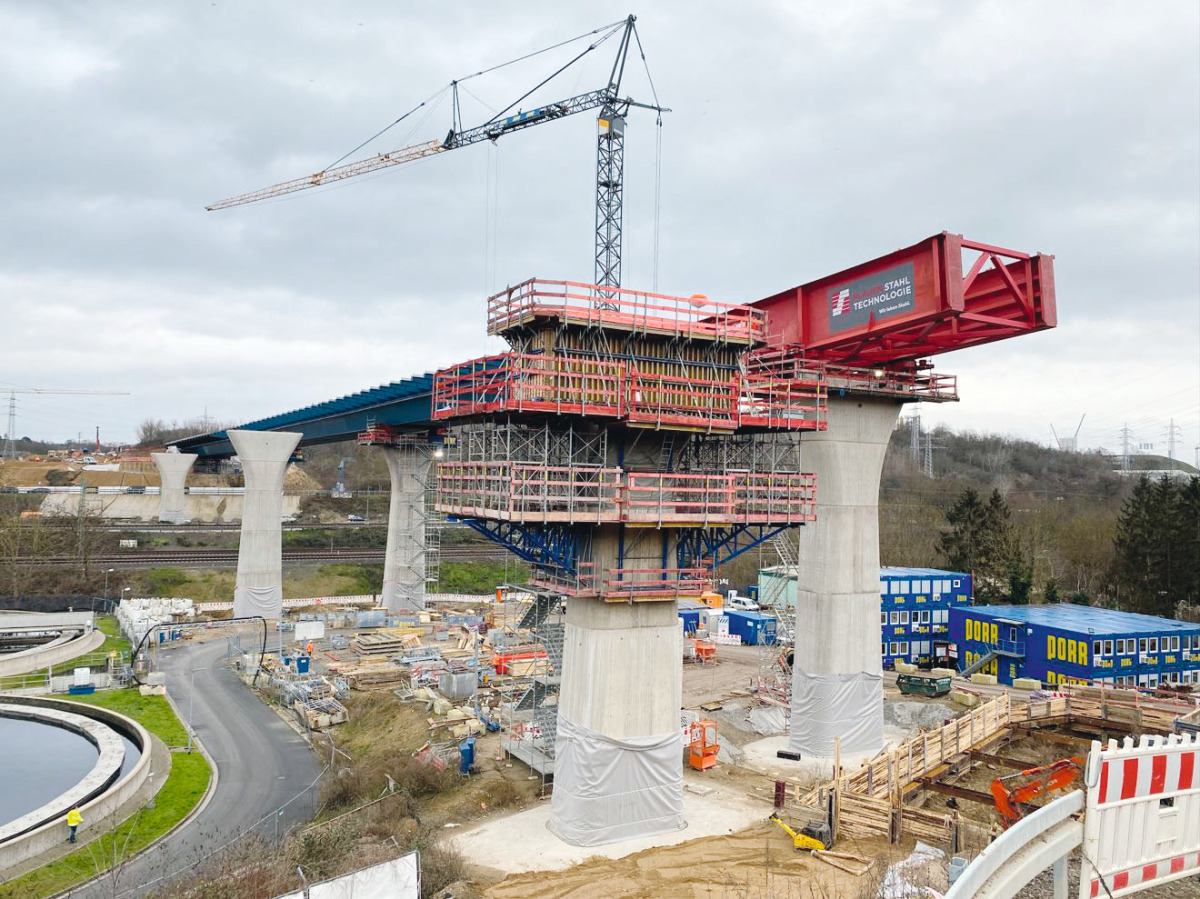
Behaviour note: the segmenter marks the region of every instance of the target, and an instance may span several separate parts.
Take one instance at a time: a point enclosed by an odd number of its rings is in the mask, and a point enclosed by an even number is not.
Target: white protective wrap
[[[882,694],[882,676],[863,672],[852,674],[813,674],[797,671],[793,684],[789,749],[806,755],[833,757],[835,737],[840,739],[840,753],[847,754],[876,752],[883,743]]]
[[[255,587],[240,585],[235,586],[233,616],[238,617],[258,616],[275,619],[282,617],[282,584],[263,587]]]
[[[548,829],[565,842],[579,846],[594,846],[683,829],[682,778],[682,731],[650,737],[615,739],[568,721],[560,713],[558,721],[553,802]]]
[[[389,469],[391,491],[388,530],[382,589],[382,603],[389,612],[400,613],[420,612],[425,609],[427,532],[425,501],[432,459],[429,445],[386,447],[382,449]]]

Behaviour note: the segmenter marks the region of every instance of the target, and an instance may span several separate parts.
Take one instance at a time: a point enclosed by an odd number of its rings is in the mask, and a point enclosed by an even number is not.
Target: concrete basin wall
[[[0,656],[0,676],[17,675],[43,670],[49,667],[57,667],[71,660],[96,650],[104,643],[105,635],[98,628],[88,633],[65,642],[56,640],[44,645],[20,652]]]
[[[4,704],[25,707],[32,711],[37,709],[64,712],[98,721],[126,734],[141,749],[141,755],[135,766],[122,778],[99,795],[86,801],[80,808],[83,818],[79,835],[86,837],[88,830],[106,827],[108,818],[137,792],[150,776],[151,746],[149,733],[136,721],[108,709],[64,700],[22,697],[4,697]],[[56,847],[66,839],[65,816],[71,805],[65,805],[60,815],[36,828],[0,844],[0,874],[16,865]]]

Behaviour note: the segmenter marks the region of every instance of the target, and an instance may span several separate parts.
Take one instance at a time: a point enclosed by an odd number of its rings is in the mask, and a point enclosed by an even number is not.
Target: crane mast
[[[608,33],[593,43],[582,53],[484,124],[462,128],[457,79],[451,83],[453,103],[452,126],[443,141],[429,141],[341,165],[214,203],[204,208],[214,211],[278,197],[425,158],[486,140],[495,141],[504,135],[589,110],[599,109],[598,122],[595,233],[595,284],[601,287],[600,302],[620,288],[623,209],[624,136],[627,113],[633,107],[669,113],[668,108],[620,97],[620,90],[631,42],[636,39],[635,16],[629,15],[624,21],[608,27]],[[618,50],[606,87],[505,116],[526,98],[622,28]]]

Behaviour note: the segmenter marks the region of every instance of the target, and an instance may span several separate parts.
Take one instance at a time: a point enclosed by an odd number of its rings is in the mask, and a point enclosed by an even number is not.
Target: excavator
[[[1059,760],[1049,765],[1030,768],[1009,776],[993,779],[990,788],[996,809],[1001,819],[1002,826],[1007,829],[1035,808],[1030,803],[1047,794],[1068,788],[1081,775],[1083,768],[1083,759],[1078,757]]]

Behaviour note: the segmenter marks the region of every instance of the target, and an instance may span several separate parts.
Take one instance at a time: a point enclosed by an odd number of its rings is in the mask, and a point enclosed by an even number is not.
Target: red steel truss
[[[753,307],[768,313],[768,345],[789,348],[795,355],[810,362],[817,359],[859,367],[898,364],[941,353],[1055,327],[1056,311],[1052,256],[1010,250],[943,232],[919,243],[756,302]]]
[[[728,430],[753,427],[799,430],[822,430],[825,426],[826,387],[818,372],[791,369],[787,378],[767,373],[732,374],[724,381],[650,373],[623,361],[510,353],[473,360],[436,373],[433,390],[433,419],[440,420],[493,413],[536,412],[606,417],[651,426]]]
[[[765,334],[765,313],[748,306],[718,302],[699,295],[687,298],[609,287],[600,287],[577,282],[530,279],[488,298],[488,333],[494,335],[541,320],[556,320],[563,323],[593,326],[666,336],[749,344],[761,341]]]
[[[687,473],[626,470],[589,465],[555,466],[503,461],[482,462],[440,462],[437,467],[436,510],[452,515],[527,523],[558,522],[618,522],[649,526],[678,526],[752,524],[798,524],[815,520],[815,475],[802,473],[763,472]]]

